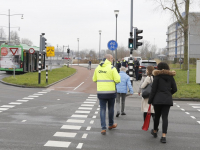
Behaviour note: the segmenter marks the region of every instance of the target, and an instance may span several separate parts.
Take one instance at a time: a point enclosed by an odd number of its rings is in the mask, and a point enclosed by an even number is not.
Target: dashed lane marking
[[[189,112],[185,112],[187,114],[191,114]]]
[[[38,97],[40,96],[31,95],[29,96],[27,97]]]
[[[191,106],[194,108],[200,108],[200,106]]]
[[[185,109],[180,109],[183,111],[185,111]]]
[[[89,125],[86,129],[86,130],[90,130],[91,128]]]
[[[16,106],[13,105],[4,105],[0,106],[1,107],[12,108]]]
[[[73,119],[69,119],[65,122],[76,123],[84,123],[86,121],[84,120],[79,120]]]
[[[0,108],[0,111],[4,111],[10,109],[8,108]]]
[[[94,122],[94,120],[92,120],[91,119],[90,124],[93,124]]]
[[[63,129],[69,129],[76,130],[80,130],[81,126],[68,125],[64,125],[60,128]]]
[[[75,111],[75,113],[80,113],[89,114],[91,112],[89,111]]]
[[[88,110],[92,110],[92,108],[86,107],[79,107],[78,109]]]
[[[78,133],[65,132],[57,132],[52,136],[61,137],[71,137],[72,138],[76,136],[77,134]]]
[[[80,105],[83,106],[92,106],[93,107],[95,105],[85,104]]]
[[[32,94],[35,95],[40,95],[40,96],[44,94]]]
[[[23,103],[10,102],[12,103],[10,103],[8,104],[15,105],[19,105]]]
[[[83,143],[79,143],[77,147],[75,148],[77,149],[81,149],[83,145]]]
[[[59,100],[61,99],[56,99]]]
[[[19,102],[28,102],[30,100],[16,100]]]
[[[191,118],[196,119],[194,116],[190,116]]]
[[[43,146],[53,147],[57,147],[68,148],[71,143],[72,142],[68,142],[56,141],[49,141]]]
[[[89,134],[83,134],[82,138],[87,138],[87,135]]]
[[[42,108],[45,109],[47,109],[47,107]]]
[[[96,111],[95,114],[98,114],[98,111]]]
[[[100,110],[100,108],[97,108],[97,110]]]
[[[178,104],[177,107],[180,107]]]
[[[20,122],[26,122],[28,120],[23,120]]]
[[[96,118],[96,116],[91,117],[94,118]]]
[[[70,117],[81,118],[87,118],[89,116],[87,115],[73,115]]]
[[[196,121],[199,123],[200,125],[200,121]]]
[[[98,98],[92,97],[87,97],[90,99],[96,99]]]

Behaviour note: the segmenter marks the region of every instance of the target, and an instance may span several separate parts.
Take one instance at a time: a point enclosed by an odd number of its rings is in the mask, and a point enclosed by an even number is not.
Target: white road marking
[[[180,107],[178,104],[177,107]]]
[[[8,108],[0,108],[0,111],[4,111],[10,109]]]
[[[79,107],[78,109],[88,110],[92,110],[92,108],[86,107]]]
[[[91,112],[89,111],[75,111],[75,113],[82,113],[87,114]]]
[[[31,95],[29,96],[27,97],[38,97],[40,96]]]
[[[0,106],[0,107],[4,107],[11,108],[16,107],[13,105],[4,105]]]
[[[56,147],[68,148],[71,143],[72,142],[68,142],[54,141],[49,141],[43,146]]]
[[[190,116],[191,118],[196,119],[194,116]]]
[[[82,118],[87,118],[89,116],[87,115],[73,115],[70,117]]]
[[[100,107],[100,105],[97,106]]]
[[[100,110],[100,108],[97,108],[97,110]]]
[[[83,106],[92,106],[93,107],[95,105],[85,104],[80,105]]]
[[[200,125],[200,121],[196,121],[199,123]]]
[[[98,111],[96,111],[95,114],[98,114]]]
[[[84,103],[91,104],[95,104],[97,102],[89,102],[85,101]]]
[[[1,110],[0,113],[2,112]]]
[[[75,137],[77,133],[65,132],[57,132],[52,136],[63,137]]]
[[[44,95],[42,94],[32,94],[35,95]]]
[[[75,88],[73,89],[75,90],[81,86],[84,82],[83,82]]]
[[[186,114],[190,114],[191,113],[185,112]]]
[[[80,130],[81,126],[68,125],[64,125],[60,128],[63,129],[69,129]]]
[[[185,111],[185,109],[180,109],[183,111]]]
[[[91,119],[90,124],[93,124],[94,122],[94,120],[92,120]]]
[[[194,108],[200,108],[200,106],[191,106]]]
[[[77,147],[75,148],[77,149],[81,149],[83,145],[83,143],[79,143]]]
[[[200,111],[200,109],[196,109],[199,111]]]
[[[29,99],[30,100],[35,98],[24,97],[26,98],[22,98],[25,99]]]
[[[56,99],[59,100],[61,99]]]
[[[26,122],[28,120],[23,120],[20,122]]]
[[[44,94],[48,92],[46,92],[37,92],[40,94]]]
[[[96,99],[98,98],[92,97],[87,97],[90,99]]]
[[[94,95],[90,94],[90,96],[98,97],[96,96],[98,95]]]
[[[89,134],[83,134],[82,138],[87,138],[87,135]]]
[[[89,125],[86,129],[86,130],[90,130],[91,128]]]
[[[94,118],[96,118],[96,116],[91,117]]]
[[[46,107],[42,108],[44,109],[48,108]]]
[[[86,101],[96,101],[98,100],[90,99],[86,99]]]
[[[10,102],[12,103],[10,103],[8,104],[15,105],[19,105],[23,103]]]
[[[16,100],[19,102],[28,102],[30,100]]]
[[[86,121],[84,120],[79,120],[73,119],[69,119],[65,122],[76,123],[84,123]]]

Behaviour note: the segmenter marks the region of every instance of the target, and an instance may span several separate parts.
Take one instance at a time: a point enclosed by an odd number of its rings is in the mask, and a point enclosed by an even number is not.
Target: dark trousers
[[[137,68],[135,68],[135,70],[136,80],[138,80],[138,73],[139,69]]]
[[[155,115],[156,114],[152,113],[151,114],[153,121],[155,120]],[[144,122],[147,114],[147,113],[148,112],[144,112],[143,114],[144,120]]]
[[[168,105],[154,105],[155,117],[154,126],[154,130],[157,130],[158,128],[161,115],[162,115],[162,133],[167,133],[168,123],[168,116],[170,108],[170,106]]]
[[[126,93],[117,93],[116,103],[117,113],[119,113],[120,111],[120,99],[121,97],[121,113],[124,113],[125,105],[125,103]]]

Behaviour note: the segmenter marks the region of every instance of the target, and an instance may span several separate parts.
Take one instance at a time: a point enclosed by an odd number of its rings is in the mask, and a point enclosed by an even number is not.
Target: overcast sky
[[[107,43],[111,40],[115,40],[116,34],[116,18],[114,14],[114,10],[119,10],[119,14],[117,19],[118,25],[117,41],[119,46],[128,46],[128,41],[130,30],[130,4],[131,0],[1,0],[0,14],[8,14],[8,9],[10,9],[11,14],[24,14],[24,18],[22,21],[21,16],[11,16],[11,27],[20,27],[20,31],[14,28],[10,30],[18,31],[20,38],[27,38],[31,40],[35,46],[39,46],[39,35],[44,32],[48,42],[53,46],[58,46],[69,45],[71,50],[78,50],[78,45],[77,38],[79,38],[79,50],[88,49],[93,49],[99,52],[99,30],[102,30],[101,39],[101,49],[107,49]],[[143,39],[151,42],[151,44],[155,44],[160,48],[166,47],[166,34],[167,28],[173,21],[169,12],[164,12],[160,9],[157,8],[157,4],[152,2],[154,0],[134,0],[134,5],[133,26],[143,30]],[[6,16],[0,15],[0,26],[8,26],[8,17]],[[190,11],[196,11],[200,10],[199,4],[199,0],[194,1],[198,1],[197,5],[192,7]],[[8,36],[8,29],[4,28],[4,29]]]

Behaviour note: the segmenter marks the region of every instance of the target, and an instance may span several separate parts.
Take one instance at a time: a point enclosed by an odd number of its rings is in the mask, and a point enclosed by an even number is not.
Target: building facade
[[[166,33],[167,37],[166,42],[167,42],[167,46],[166,46],[168,53],[168,59],[170,60],[174,60],[174,58],[184,58],[184,33],[180,31],[181,25],[177,22],[179,21],[177,21],[168,26],[168,29]],[[189,28],[188,33],[189,31],[189,37],[188,35],[189,41],[189,54],[190,58],[199,58],[200,60],[200,13],[194,13],[190,12],[188,18]],[[182,16],[184,17],[184,12]]]

